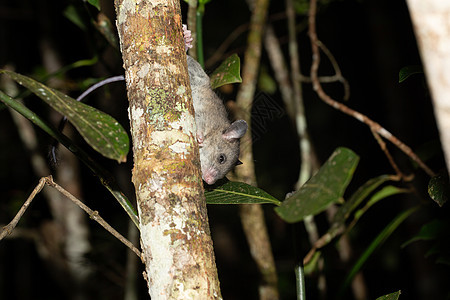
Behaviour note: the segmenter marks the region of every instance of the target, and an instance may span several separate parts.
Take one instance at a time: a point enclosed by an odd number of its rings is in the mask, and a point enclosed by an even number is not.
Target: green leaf
[[[74,5],[70,5],[66,7],[67,8],[63,11],[63,15],[78,27],[82,30],[86,32],[87,28],[82,19],[82,18],[77,10]]]
[[[200,0],[198,1],[197,12],[197,19],[199,15],[199,14],[204,15],[205,7],[206,4],[212,0]]]
[[[372,242],[359,258],[354,265],[347,276],[345,281],[341,288],[341,292],[345,290],[349,285],[353,279],[355,275],[359,272],[362,267],[367,260],[379,246],[381,246],[400,225],[407,218],[414,212],[419,209],[419,205],[410,209],[399,214],[392,222],[388,224]]]
[[[440,253],[439,245],[438,243],[434,243],[427,251],[424,256],[424,257],[428,258],[433,255]]]
[[[285,200],[280,207],[275,208],[275,210],[281,218],[287,222],[293,223],[303,220],[306,216],[318,214],[324,210],[331,204],[341,200],[347,186],[351,180],[359,160],[359,158],[352,150],[345,148],[337,148],[334,152],[317,173],[296,192]]]
[[[450,256],[440,256],[436,261],[436,263],[444,264],[448,266],[450,266]]]
[[[214,188],[210,190],[205,190],[205,195],[207,204],[258,204],[269,203],[277,205],[281,205],[281,202],[269,194],[264,191],[260,189],[242,182],[235,182],[229,181],[224,184],[220,186]]]
[[[412,243],[416,241],[423,240],[433,240],[445,236],[445,235],[447,231],[450,227],[450,222],[443,220],[435,219],[428,223],[423,225],[420,230],[419,233],[412,238],[406,242],[402,244],[402,248],[407,246]]]
[[[376,300],[398,300],[401,293],[401,290],[398,291],[390,294],[388,294],[377,298]]]
[[[380,191],[379,191],[374,194],[369,200],[363,208],[355,212],[355,220],[358,220],[368,209],[379,201],[393,195],[409,192],[410,191],[406,189],[402,189],[391,185],[383,187]]]
[[[77,61],[68,65],[64,66],[55,72],[48,74],[44,68],[38,66],[33,72],[40,82],[45,82],[52,78],[58,78],[63,77],[66,72],[73,69],[93,65],[98,62],[98,57],[94,57],[91,59],[85,59]],[[31,94],[30,90],[25,90],[15,97],[17,98],[22,99]],[[79,86],[81,85],[76,85]]]
[[[0,72],[8,75],[17,82],[30,90],[35,94],[60,113],[66,116],[68,119],[76,128],[90,146],[103,155],[108,158],[117,160],[119,162],[125,162],[127,154],[129,150],[129,142],[128,135],[120,124],[112,117],[92,107],[77,101],[66,95],[56,90],[50,88],[28,77],[10,71],[0,70]]]
[[[428,258],[434,255],[438,255],[435,261],[435,263],[450,265],[450,249],[449,238],[448,233],[446,237],[442,237],[434,243],[432,247],[426,252],[425,257]]]
[[[88,0],[87,2],[96,8],[97,8],[98,11],[102,10],[101,9],[99,0]]]
[[[430,179],[428,186],[428,192],[431,198],[441,207],[447,202],[450,194],[450,190],[449,179],[447,174],[445,171],[445,174],[439,174],[436,176]]]
[[[356,191],[339,209],[336,213],[334,219],[333,223],[338,224],[343,224],[350,215],[366,197],[382,184],[391,179],[392,177],[388,175],[383,175],[376,177],[369,180]]]
[[[432,241],[431,245],[425,254],[426,259],[432,256],[438,256],[435,260],[436,263],[440,263],[450,265],[450,221],[445,219],[440,220],[436,219],[422,226],[418,234],[403,244],[402,247],[404,247],[414,242],[419,241]]]
[[[309,10],[309,1],[307,0],[299,0],[294,2],[294,7],[297,14],[302,15],[307,15]]]
[[[399,83],[403,82],[404,81],[409,77],[412,75],[417,74],[423,73],[423,69],[422,66],[418,65],[414,65],[410,66],[407,66],[402,68],[399,72]]]
[[[234,83],[238,83],[242,82],[242,78],[240,76],[240,60],[237,54],[233,54],[222,62],[222,64],[211,74],[210,79],[212,88],[215,89],[221,86],[228,84]]]
[[[202,5],[204,5],[211,1],[212,0],[199,0],[199,4]]]
[[[274,79],[270,74],[267,69],[263,64],[260,69],[258,80],[258,89],[263,92],[273,95],[277,90],[277,84]]]
[[[90,59],[85,59],[79,60],[75,62],[65,66],[60,69],[54,73],[49,75],[48,77],[52,77],[61,75],[69,71],[70,70],[78,68],[87,66],[91,66],[97,63],[98,62],[98,58],[96,56]]]
[[[116,199],[121,205],[127,213],[138,229],[139,227],[139,222],[136,211],[133,206],[120,189],[116,183],[113,177],[86,153],[63,134],[59,131],[51,126],[45,121],[19,101],[15,100],[0,90],[0,101],[16,111],[25,117],[39,127],[49,135],[58,141],[75,155],[87,166],[91,169],[94,174],[98,177],[100,181]]]

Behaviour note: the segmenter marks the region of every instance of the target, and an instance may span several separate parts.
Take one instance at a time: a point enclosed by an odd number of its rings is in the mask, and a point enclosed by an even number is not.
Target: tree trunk
[[[220,299],[221,297],[208,221],[201,177],[198,145],[196,139],[195,122],[182,31],[179,1],[175,0],[164,1],[116,0],[117,26],[120,38],[126,78],[134,157],[133,182],[136,190],[143,257],[150,296],[153,300],[160,299]]]
[[[247,1],[252,13],[250,31],[247,38],[247,47],[244,57],[244,65],[242,69],[242,82],[237,95],[236,102],[239,109],[240,118],[244,119],[249,126],[247,133],[241,138],[240,158],[243,163],[243,165],[235,170],[240,181],[256,186],[256,178],[252,147],[251,120],[251,111],[259,67],[261,54],[263,30],[267,15],[267,11],[270,0]],[[259,298],[262,300],[274,300],[279,299],[277,274],[269,237],[262,207],[258,204],[240,206],[240,217],[250,250],[253,259],[258,267],[261,277],[259,288]]]
[[[432,97],[435,115],[440,134],[441,142],[446,160],[447,168],[450,173],[450,76],[448,73],[450,69],[450,0],[431,0],[427,1],[419,0],[409,0],[407,1],[420,51],[425,72]]]

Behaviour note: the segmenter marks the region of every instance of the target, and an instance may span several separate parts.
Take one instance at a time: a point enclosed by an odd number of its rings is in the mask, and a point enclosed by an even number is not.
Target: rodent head
[[[200,155],[202,174],[203,180],[208,184],[214,184],[217,180],[222,178],[238,163],[239,149],[240,143],[239,139],[244,135],[247,130],[248,126],[246,122],[242,120],[239,120],[234,122],[222,131],[213,131],[204,137],[202,146],[200,148]]]

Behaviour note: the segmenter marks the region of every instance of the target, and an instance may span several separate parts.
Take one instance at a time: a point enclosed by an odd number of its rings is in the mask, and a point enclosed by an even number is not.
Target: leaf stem
[[[203,36],[202,30],[203,32],[202,28],[203,12],[197,10],[196,26],[197,36],[197,59],[199,63],[203,68],[204,66],[203,39],[202,34]]]
[[[132,205],[124,194],[120,190],[112,175],[99,165],[85,152],[70,140],[68,137],[61,133],[46,122],[23,104],[13,99],[2,91],[0,89],[0,100],[8,106],[15,110],[31,121],[63,145],[74,154],[87,166],[96,174],[101,182],[116,199],[129,216],[135,225],[139,228],[139,224],[136,212]]]
[[[298,263],[295,268],[296,282],[296,288],[297,296],[297,300],[306,300],[305,289],[304,272],[303,265],[302,267],[301,263]]]
[[[359,258],[347,276],[341,288],[340,295],[342,296],[345,289],[349,286],[355,275],[359,272],[363,265],[367,260],[379,246],[385,242],[389,237],[401,224],[401,223],[417,210],[419,209],[419,206],[415,206],[403,212],[394,218],[395,219],[383,229],[380,233],[372,242],[369,246]]]

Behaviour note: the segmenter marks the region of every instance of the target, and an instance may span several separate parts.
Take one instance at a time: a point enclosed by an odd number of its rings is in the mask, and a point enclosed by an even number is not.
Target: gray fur
[[[238,162],[240,138],[244,135],[247,129],[247,123],[243,120],[239,120],[232,123],[228,120],[227,113],[222,100],[215,94],[210,85],[210,79],[198,62],[191,57],[187,55],[187,61],[197,128],[197,137],[200,148],[200,157],[203,180],[209,184],[213,184],[219,179],[224,177]]]

